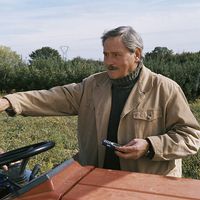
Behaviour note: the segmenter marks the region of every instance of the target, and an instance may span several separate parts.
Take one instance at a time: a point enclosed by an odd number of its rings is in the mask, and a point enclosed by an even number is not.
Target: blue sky
[[[175,52],[191,51],[192,52],[200,51],[200,0],[108,0],[25,0],[0,0],[0,45],[8,46],[26,59],[31,52],[44,46],[48,46],[57,50],[63,55],[61,48],[63,46],[69,47],[66,56],[70,59],[79,56],[85,58],[102,59],[102,47],[100,38],[103,32],[112,28],[123,25],[131,25],[135,30],[141,34],[144,42],[144,52],[150,52],[157,46],[162,46],[171,49]]]

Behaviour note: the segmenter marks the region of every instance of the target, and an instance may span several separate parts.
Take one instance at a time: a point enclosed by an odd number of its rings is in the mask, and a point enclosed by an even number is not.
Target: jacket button
[[[151,115],[147,115],[147,119],[149,120],[153,117]]]

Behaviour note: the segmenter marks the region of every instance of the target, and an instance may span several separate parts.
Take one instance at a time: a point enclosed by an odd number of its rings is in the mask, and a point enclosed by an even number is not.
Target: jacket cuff
[[[19,101],[18,103],[15,99],[15,94],[9,94],[3,97],[3,98],[7,99],[10,103],[11,107],[9,107],[9,108],[5,110],[8,114],[8,115],[13,116],[17,114],[21,114],[22,110],[21,111],[21,107],[19,103]]]
[[[152,159],[153,158],[155,154],[151,141],[147,138],[144,139],[148,142],[149,146],[149,147],[145,155],[145,157],[150,158],[148,159]]]

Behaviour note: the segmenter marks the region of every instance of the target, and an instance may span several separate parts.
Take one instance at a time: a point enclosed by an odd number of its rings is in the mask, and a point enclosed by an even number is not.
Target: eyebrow
[[[120,51],[109,52],[103,51],[103,54],[109,54],[107,53],[116,54],[116,53],[119,54],[124,53]]]

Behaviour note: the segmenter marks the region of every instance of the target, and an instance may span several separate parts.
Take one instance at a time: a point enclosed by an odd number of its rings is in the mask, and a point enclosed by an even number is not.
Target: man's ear
[[[136,48],[134,52],[135,56],[135,58],[136,62],[140,62],[142,56],[141,53],[142,55],[141,49],[137,48]]]

